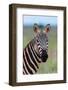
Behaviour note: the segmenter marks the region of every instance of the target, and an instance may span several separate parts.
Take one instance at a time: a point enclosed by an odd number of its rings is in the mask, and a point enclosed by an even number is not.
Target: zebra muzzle
[[[48,58],[48,55],[45,49],[44,51],[43,49],[41,57],[42,61],[42,62],[46,62]]]

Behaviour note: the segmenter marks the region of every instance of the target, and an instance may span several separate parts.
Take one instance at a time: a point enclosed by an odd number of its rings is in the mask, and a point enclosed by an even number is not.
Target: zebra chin
[[[42,62],[46,62],[48,58],[48,55],[45,49],[42,53],[41,57],[42,61]]]

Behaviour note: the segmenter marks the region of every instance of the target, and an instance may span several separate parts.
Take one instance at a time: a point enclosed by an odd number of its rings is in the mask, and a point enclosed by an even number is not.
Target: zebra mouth
[[[45,49],[44,51],[43,49],[41,57],[42,61],[42,62],[46,62],[48,58],[48,55]]]

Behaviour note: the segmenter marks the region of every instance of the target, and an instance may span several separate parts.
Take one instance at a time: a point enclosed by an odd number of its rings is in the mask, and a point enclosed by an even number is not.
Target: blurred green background
[[[56,25],[52,25],[51,27],[51,31],[49,32],[48,39],[49,40],[48,43],[48,58],[47,62],[43,63],[41,63],[39,64],[39,68],[37,74],[51,73],[57,73],[57,26]],[[24,25],[23,30],[23,48],[25,48],[25,47],[29,42],[30,41],[34,38],[34,34],[32,25],[30,26],[31,25],[26,26],[28,25]]]

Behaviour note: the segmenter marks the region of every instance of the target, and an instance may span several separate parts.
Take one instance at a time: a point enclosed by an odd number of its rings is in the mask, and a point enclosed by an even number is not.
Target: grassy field
[[[37,74],[51,73],[57,73],[57,30],[56,26],[52,26],[51,29],[51,31],[50,31],[48,39],[49,39],[48,44],[48,56],[49,56],[47,61],[48,62],[44,63],[39,64],[39,68]],[[25,48],[25,47],[29,42],[30,41],[34,38],[34,34],[33,29],[32,27],[26,27],[25,25],[24,29],[23,34],[24,32],[23,37],[24,35],[23,40],[23,48]]]

